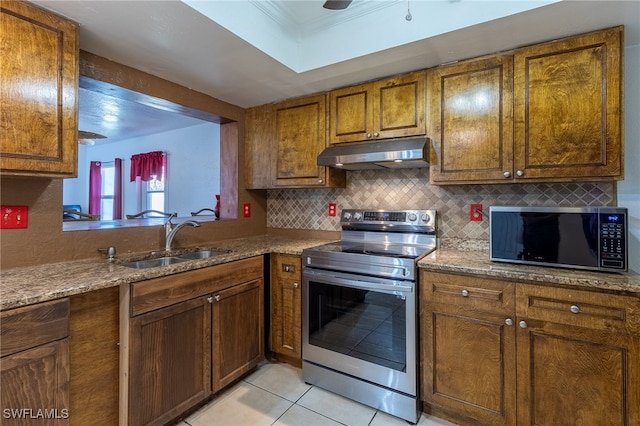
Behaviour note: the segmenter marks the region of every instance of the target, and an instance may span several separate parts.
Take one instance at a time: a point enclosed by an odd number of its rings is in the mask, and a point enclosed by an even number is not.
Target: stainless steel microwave
[[[628,213],[626,208],[597,207],[571,208],[490,206],[490,260],[496,261],[603,271],[623,272],[628,270],[628,232],[627,221]]]

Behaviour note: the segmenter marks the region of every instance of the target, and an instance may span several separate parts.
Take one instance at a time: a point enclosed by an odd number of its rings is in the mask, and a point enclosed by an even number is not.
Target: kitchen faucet
[[[177,216],[177,214],[173,213],[164,225],[165,229],[165,251],[170,253],[173,239],[178,231],[185,226],[189,225],[195,227],[200,227],[200,222],[193,220],[187,220],[178,224],[174,228],[172,225],[171,219]]]

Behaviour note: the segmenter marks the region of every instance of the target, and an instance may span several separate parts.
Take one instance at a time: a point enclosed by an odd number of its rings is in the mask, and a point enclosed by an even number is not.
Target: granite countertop
[[[610,273],[535,266],[489,261],[489,252],[485,250],[465,250],[454,248],[440,248],[419,260],[418,266],[424,270],[482,276],[491,278],[506,279],[543,284],[547,284],[620,293],[640,297],[640,275],[632,272],[628,273]]]
[[[204,259],[178,263],[167,266],[144,269],[134,269],[118,264],[125,261],[144,257],[145,253],[132,254],[117,256],[118,261],[109,264],[104,258],[97,258],[40,265],[31,267],[23,267],[2,271],[0,275],[0,310],[4,310],[82,293],[159,277],[243,259],[268,253],[275,253],[300,255],[303,249],[329,242],[329,240],[309,239],[294,239],[272,236],[258,236],[217,242],[201,245],[201,248],[229,251],[228,253]]]

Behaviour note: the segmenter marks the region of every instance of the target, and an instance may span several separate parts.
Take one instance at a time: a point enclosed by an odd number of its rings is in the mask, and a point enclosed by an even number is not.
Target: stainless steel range
[[[436,210],[343,210],[341,218],[341,241],[303,250],[303,377],[304,381],[368,405],[413,423],[417,422],[419,415],[417,376],[417,260],[436,248]]]

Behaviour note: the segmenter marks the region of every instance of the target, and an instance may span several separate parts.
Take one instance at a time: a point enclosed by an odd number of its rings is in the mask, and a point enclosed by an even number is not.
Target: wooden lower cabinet
[[[256,366],[264,357],[264,273],[262,256],[251,258],[121,286],[121,341],[126,343],[121,352],[121,415],[119,423],[131,426],[167,424],[236,380]]]
[[[518,424],[543,426],[584,425],[602,426],[611,425],[640,425],[640,298],[531,285],[522,285],[517,288],[517,357]]]
[[[271,258],[271,315],[270,348],[278,359],[300,367],[302,353],[301,346],[302,342],[301,335],[301,261],[300,256],[279,254],[273,254]]]
[[[71,413],[69,409],[69,303],[68,298],[54,301],[5,311],[0,314],[0,326],[2,338],[2,358],[0,358],[0,398],[2,425],[68,425]]]
[[[75,295],[70,297],[70,414],[70,426],[113,425],[118,424],[119,384],[119,290],[117,286]]]
[[[264,357],[264,309],[263,304],[264,290],[263,279],[258,279],[215,293],[212,309],[212,330],[213,334],[212,355],[212,389],[214,393],[222,389],[256,366]]]
[[[422,395],[424,410],[462,425],[535,425],[540,426],[583,425],[640,425],[640,298],[561,288],[423,271],[421,275],[421,317]]]
[[[463,416],[485,424],[510,426],[515,424],[516,412],[516,357],[515,328],[513,324],[513,313],[515,309],[513,284],[446,274],[423,274],[421,285],[421,317],[423,334],[421,339],[422,375],[422,398],[425,402],[425,410],[437,415],[452,418]]]
[[[129,425],[163,425],[210,395],[210,343],[211,305],[206,297],[200,297],[132,318],[130,328],[130,384]]]

